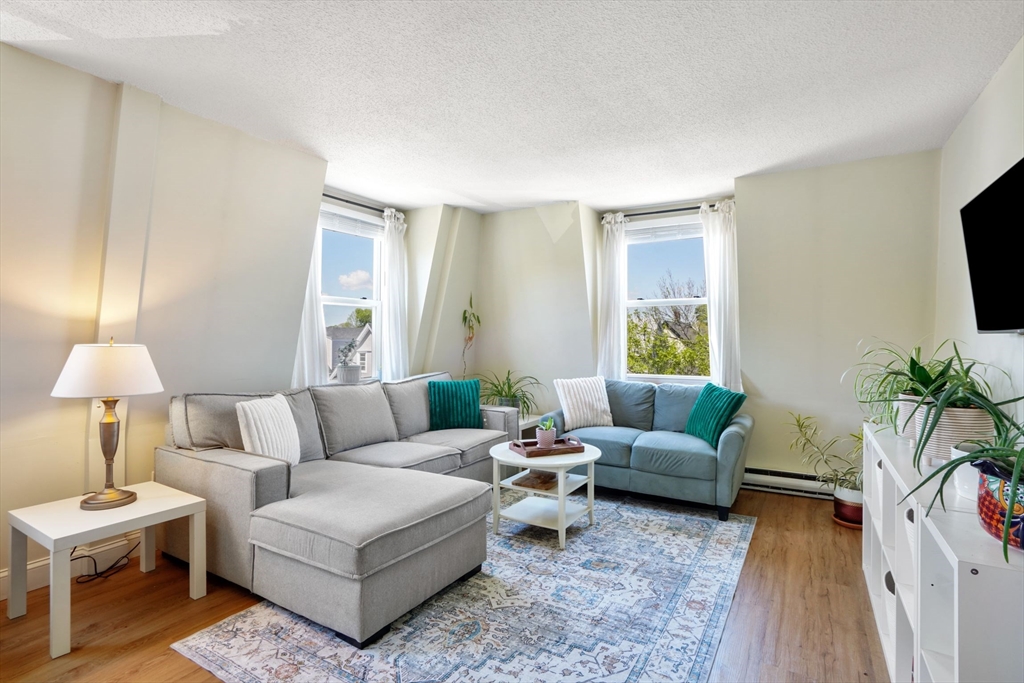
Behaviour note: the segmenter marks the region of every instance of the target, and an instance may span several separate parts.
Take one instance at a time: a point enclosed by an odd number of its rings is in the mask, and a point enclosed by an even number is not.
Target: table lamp
[[[164,390],[146,347],[138,344],[114,344],[112,337],[109,344],[79,344],[74,346],[50,396],[61,398],[100,398],[106,409],[100,421],[100,441],[106,468],[104,489],[83,499],[79,506],[84,510],[101,510],[119,507],[134,502],[137,496],[134,491],[116,489],[113,482],[113,465],[119,438],[119,420],[114,409],[120,397],[158,393]]]

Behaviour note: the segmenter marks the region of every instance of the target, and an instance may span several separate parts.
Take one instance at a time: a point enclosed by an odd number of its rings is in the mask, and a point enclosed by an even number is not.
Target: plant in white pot
[[[862,484],[863,475],[862,458],[863,445],[861,434],[849,434],[850,447],[843,455],[833,451],[843,439],[837,436],[825,441],[813,417],[790,413],[794,421],[790,423],[795,429],[795,437],[790,446],[791,450],[798,450],[803,457],[802,463],[812,466],[818,480],[832,487],[834,496],[834,520],[840,525],[852,528],[860,528],[862,524],[863,501]]]
[[[336,363],[330,378],[332,381],[343,384],[354,384],[359,383],[361,376],[361,367],[357,364],[350,362],[356,348],[358,340],[354,338],[337,350]]]
[[[862,361],[846,372],[844,377],[855,370],[854,383],[855,396],[871,422],[892,428],[897,435],[913,440],[916,434],[916,421],[917,404],[922,396],[918,387],[910,377],[914,367],[923,367],[934,373],[942,367],[946,360],[935,357],[948,342],[943,342],[931,358],[923,359],[920,345],[908,351],[896,344],[877,340],[869,345],[862,355]]]
[[[538,443],[538,447],[543,448],[553,448],[556,437],[556,432],[554,419],[549,417],[539,423],[536,429],[536,435]]]
[[[993,421],[995,434],[988,439],[969,442],[975,450],[953,458],[928,475],[908,495],[912,494],[937,477],[941,477],[936,491],[928,507],[929,514],[937,500],[944,506],[944,490],[947,483],[963,470],[976,473],[978,522],[986,532],[1002,541],[1004,557],[1009,562],[1009,547],[1020,550],[1024,544],[1024,484],[1021,479],[1024,466],[1024,427],[1002,408],[1024,400],[1024,396],[1004,401],[995,402],[985,396],[968,392],[967,395],[977,408],[986,412]],[[963,468],[969,464],[973,469]]]

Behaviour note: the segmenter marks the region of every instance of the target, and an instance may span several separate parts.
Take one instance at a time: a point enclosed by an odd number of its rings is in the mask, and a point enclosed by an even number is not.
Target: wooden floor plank
[[[860,568],[860,533],[839,527],[831,521],[831,502],[742,490],[733,511],[759,518],[711,676],[712,683],[744,681],[887,681],[886,669]],[[259,602],[250,592],[210,575],[207,597],[195,602],[188,597],[188,566],[158,556],[155,572],[139,573],[137,560],[112,578],[72,586],[72,652],[53,661],[48,655],[48,588],[29,593],[27,615],[15,620],[6,619],[6,602],[0,604],[0,681],[74,681],[103,683],[212,682],[218,679],[169,648],[172,643]]]

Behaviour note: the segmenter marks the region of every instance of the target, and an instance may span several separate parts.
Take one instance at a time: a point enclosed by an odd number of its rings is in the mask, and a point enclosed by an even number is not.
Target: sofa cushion
[[[649,431],[651,431],[654,417],[656,385],[644,382],[613,380],[605,380],[608,399],[614,425]]]
[[[460,467],[461,454],[457,449],[433,445],[404,442],[384,442],[364,446],[339,453],[331,457],[330,461],[350,462],[381,467],[411,469],[441,474],[452,472]]]
[[[685,432],[689,415],[702,389],[702,386],[671,384],[660,384],[656,387],[652,430],[658,431],[668,431]]]
[[[299,464],[301,447],[297,427],[288,402],[284,397],[278,394],[271,397],[242,401],[235,405],[243,443],[247,452],[266,456],[285,461],[293,466]]]
[[[553,382],[564,417],[565,429],[572,430],[584,427],[607,426],[614,425],[608,401],[607,391],[604,378],[598,376],[572,379],[554,379]]]
[[[329,456],[366,445],[389,441],[398,441],[397,431],[388,400],[380,383],[374,381],[365,384],[316,386],[310,388],[321,424],[324,441]]]
[[[427,383],[431,380],[451,380],[451,375],[445,372],[417,376],[394,382],[387,382],[383,384],[397,428],[398,438],[402,439],[430,430],[430,407]]]
[[[268,550],[345,577],[358,580],[464,529],[485,516],[490,507],[490,487],[480,482],[452,477],[438,477],[410,470],[372,467],[353,463],[323,461],[302,464],[293,469],[293,498],[261,507],[250,513],[250,542]]]
[[[630,465],[632,469],[657,474],[714,481],[717,474],[717,451],[705,441],[697,437],[672,431],[653,431],[641,434],[633,444]]]
[[[605,427],[601,426],[576,429],[566,433],[576,436],[585,443],[593,445],[600,449],[602,454],[597,462],[604,465],[626,468],[630,467],[630,453],[632,445],[643,432],[637,429],[626,427]]]
[[[490,447],[508,441],[508,434],[503,431],[483,429],[447,429],[426,432],[408,437],[405,441],[453,448],[461,451],[461,466],[464,467],[489,457]]]
[[[273,396],[274,392],[226,394],[196,393],[172,397],[170,407],[171,426],[174,443],[177,447],[198,450],[221,448],[244,449],[235,406],[238,402]],[[326,455],[312,398],[308,389],[279,392],[288,400],[300,438],[300,462],[323,459]]]
[[[687,421],[686,433],[704,439],[713,447],[717,448],[722,433],[733,417],[745,401],[746,395],[739,392],[735,392],[708,382],[702,390]]]
[[[477,378],[470,380],[428,380],[428,390],[430,409],[430,430],[440,430],[458,428],[469,428],[474,429],[483,428],[480,410],[480,382]]]

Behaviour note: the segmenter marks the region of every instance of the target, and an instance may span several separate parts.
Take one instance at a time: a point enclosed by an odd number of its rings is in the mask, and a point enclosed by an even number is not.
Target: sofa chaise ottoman
[[[746,450],[754,424],[753,418],[745,414],[735,415],[722,434],[716,447],[697,437],[685,433],[688,417],[702,390],[701,386],[606,380],[605,384],[614,426],[583,427],[566,432],[563,412],[559,409],[540,418],[553,417],[558,436],[569,434],[601,449],[602,456],[595,464],[595,483],[599,486],[716,506],[720,520],[726,520],[740,488],[745,470]]]
[[[392,383],[371,382],[355,385],[328,385],[284,392],[299,431],[301,455],[298,465],[243,451],[235,404],[270,394],[189,394],[173,397],[170,406],[170,444],[155,449],[155,480],[207,499],[208,570],[333,630],[360,647],[381,634],[391,622],[454,581],[477,570],[486,558],[485,516],[489,510],[489,448],[519,435],[516,409],[486,406],[481,409],[484,429],[429,430],[428,381],[450,379],[445,372]],[[171,556],[188,560],[187,525],[168,523],[158,536],[158,547]]]

